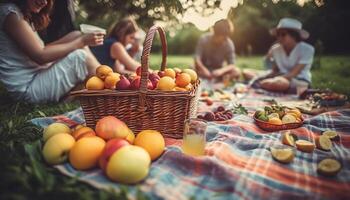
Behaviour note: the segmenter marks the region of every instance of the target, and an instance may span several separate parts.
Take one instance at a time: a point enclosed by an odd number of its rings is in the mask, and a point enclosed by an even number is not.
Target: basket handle
[[[149,64],[149,58],[151,50],[152,44],[156,31],[158,31],[160,37],[162,52],[162,54],[161,71],[164,71],[166,66],[167,48],[166,38],[164,29],[158,25],[154,25],[148,31],[144,41],[142,54],[141,59],[141,82],[140,89],[141,93],[146,93],[147,89],[148,74]]]

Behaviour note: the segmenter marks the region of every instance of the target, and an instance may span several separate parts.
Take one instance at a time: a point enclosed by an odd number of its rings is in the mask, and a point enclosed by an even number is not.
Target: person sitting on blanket
[[[62,97],[78,84],[86,79],[88,75],[93,75],[100,64],[92,54],[87,46],[92,45],[98,45],[102,44],[104,35],[95,33],[91,34],[82,34],[79,32],[72,32],[60,39],[49,44],[45,45],[38,35],[37,31],[45,28],[50,21],[49,14],[52,8],[53,0],[18,0],[0,3],[0,76],[3,84],[11,96],[17,100],[22,100],[33,103],[59,101]]]
[[[110,28],[104,41],[103,45],[91,48],[91,50],[98,60],[103,64],[110,66],[115,71],[122,74],[135,72],[138,67],[142,65],[132,57],[139,52],[140,47],[138,39],[139,39],[139,29],[135,21],[131,18],[127,17],[116,23]]]
[[[235,59],[235,49],[234,44],[229,37],[233,31],[233,27],[232,22],[226,19],[223,19],[216,22],[213,28],[213,33],[208,33],[201,36],[198,42],[196,49],[194,61],[196,70],[199,76],[206,79],[221,79],[224,75],[228,75],[230,79],[238,79],[240,76],[240,70],[234,65]],[[227,61],[227,66],[224,66],[224,61]]]
[[[312,65],[315,50],[312,46],[302,41],[309,37],[309,33],[302,29],[302,24],[298,20],[290,18],[282,18],[279,22],[276,28],[271,30],[271,34],[277,37],[277,43],[272,46],[269,51],[270,58],[272,61],[272,69],[270,73],[265,76],[261,77],[257,80],[261,88],[271,91],[278,92],[284,92],[295,93],[298,86],[309,87],[311,83],[311,74],[310,70]]]

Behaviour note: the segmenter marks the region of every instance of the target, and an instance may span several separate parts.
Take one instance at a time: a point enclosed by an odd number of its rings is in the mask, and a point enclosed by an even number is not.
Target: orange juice
[[[205,135],[201,134],[189,134],[183,137],[182,151],[186,154],[193,156],[197,156],[204,155],[205,143],[206,143],[205,139]]]

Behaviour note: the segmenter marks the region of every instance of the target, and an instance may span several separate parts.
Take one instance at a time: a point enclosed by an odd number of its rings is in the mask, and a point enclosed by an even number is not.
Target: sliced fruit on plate
[[[325,136],[329,137],[330,140],[338,141],[340,138],[336,131],[328,130],[326,131],[325,131],[321,134],[323,135],[327,135]]]
[[[301,113],[299,109],[294,108],[294,109],[289,110],[285,113],[293,113],[296,117],[297,118],[301,118]]]
[[[272,113],[268,115],[268,117],[269,119],[274,118],[279,118],[279,114],[277,113]]]
[[[282,163],[287,163],[285,164],[292,162],[294,158],[294,153],[292,149],[288,148],[279,149],[275,148],[270,148],[271,153],[273,158],[278,161]]]
[[[298,150],[309,153],[313,152],[314,148],[315,150],[315,145],[312,143],[306,140],[298,140],[294,143],[296,144]]]
[[[282,118],[282,123],[285,124],[289,123],[293,123],[297,122],[297,120],[295,116],[290,114],[285,114]]]
[[[318,148],[322,150],[329,151],[332,147],[332,143],[328,136],[324,135],[319,136],[316,140],[316,144],[317,148]]]
[[[317,172],[323,175],[329,176],[333,176],[337,174],[341,169],[341,167],[342,167],[340,162],[334,159],[328,158],[326,158],[319,162],[317,166]]]
[[[268,123],[276,125],[282,125],[283,124],[281,120],[279,118],[275,117],[276,118],[270,118],[268,121]]]
[[[298,140],[297,136],[289,131],[287,131],[283,134],[282,139],[282,143],[286,145],[293,146],[294,148],[295,144],[295,141]]]

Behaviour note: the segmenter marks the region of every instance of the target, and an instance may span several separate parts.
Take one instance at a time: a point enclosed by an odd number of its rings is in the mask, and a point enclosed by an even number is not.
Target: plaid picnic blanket
[[[336,130],[340,135],[340,142],[334,142],[331,152],[316,150],[312,153],[306,153],[295,150],[296,155],[293,162],[289,164],[282,164],[273,160],[269,151],[269,147],[281,147],[281,132],[268,133],[255,126],[252,116],[253,111],[257,108],[268,104],[261,99],[271,99],[271,97],[280,102],[294,98],[292,95],[282,95],[251,90],[238,101],[247,107],[250,115],[235,115],[232,120],[220,123],[212,122],[208,123],[207,135],[206,156],[192,157],[182,154],[180,147],[182,140],[166,139],[167,146],[163,155],[152,163],[148,177],[137,185],[122,186],[128,188],[128,194],[131,199],[135,199],[139,189],[151,199],[169,199],[174,200],[193,199],[294,199],[298,198],[309,199],[350,199],[350,144],[350,109],[330,112],[307,118],[303,126],[293,131],[299,138],[314,141],[315,137],[325,130]],[[97,188],[120,190],[122,185],[108,180],[99,169],[87,171],[76,171],[69,163],[55,166],[63,174],[74,177]],[[81,108],[61,115],[52,117],[32,119],[32,123],[44,127],[54,122],[62,122],[71,126],[84,123],[84,118]],[[342,162],[342,169],[336,177],[325,177],[316,173],[317,162],[327,157],[333,157]],[[199,107],[200,112],[210,109],[201,101]]]

